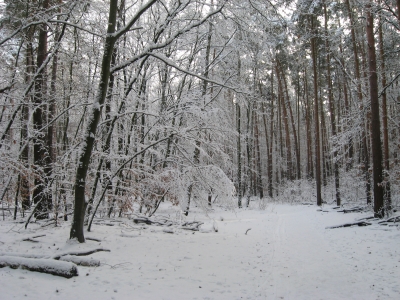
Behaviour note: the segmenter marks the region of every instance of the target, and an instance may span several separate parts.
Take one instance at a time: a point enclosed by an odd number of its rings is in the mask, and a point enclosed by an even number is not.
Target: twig
[[[87,240],[97,241],[98,242],[102,242],[102,240],[95,238],[89,237],[84,238]]]
[[[39,234],[41,235],[37,235],[30,237],[29,237],[25,239],[23,239],[23,241],[28,242],[39,243],[39,241],[33,239],[39,238],[37,237],[47,236],[44,234]]]
[[[37,203],[36,205],[33,209],[27,220],[25,224],[25,228],[26,230],[28,225],[30,221],[30,220],[34,214],[36,210],[40,204],[45,198],[46,197],[42,197]]]

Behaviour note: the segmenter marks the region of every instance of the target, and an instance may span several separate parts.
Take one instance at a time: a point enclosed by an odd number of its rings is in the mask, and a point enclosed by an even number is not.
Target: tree
[[[375,217],[383,218],[385,214],[384,209],[382,167],[382,153],[380,133],[380,124],[378,90],[377,68],[375,44],[374,31],[374,22],[371,1],[366,6],[366,30],[368,45],[369,76],[370,95],[371,107],[371,124],[372,146],[373,168],[374,194],[374,209]]]
[[[86,207],[85,196],[86,179],[94,144],[97,127],[102,109],[107,93],[108,84],[110,76],[111,59],[114,52],[114,46],[117,40],[135,24],[142,14],[154,4],[157,0],[151,0],[139,9],[137,13],[122,30],[115,34],[118,5],[118,0],[110,0],[110,5],[109,9],[107,35],[105,41],[102,60],[100,80],[97,90],[97,96],[92,108],[91,116],[88,124],[86,130],[81,153],[79,158],[74,187],[75,198],[74,207],[74,217],[72,223],[70,234],[71,239],[75,238],[81,243],[85,241],[83,230]]]

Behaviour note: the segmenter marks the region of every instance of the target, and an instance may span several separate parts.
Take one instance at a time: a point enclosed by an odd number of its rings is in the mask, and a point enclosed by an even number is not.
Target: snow
[[[93,249],[108,249],[112,252],[98,252],[84,257],[102,262],[98,267],[78,266],[79,276],[69,279],[20,269],[14,270],[7,267],[0,269],[1,299],[154,299],[367,299],[400,299],[400,231],[398,226],[383,226],[373,221],[371,226],[328,229],[327,227],[351,222],[372,215],[368,212],[340,214],[330,206],[324,206],[323,211],[315,206],[278,204],[268,203],[265,210],[249,209],[230,211],[215,207],[206,214],[194,207],[185,221],[204,221],[199,232],[153,225],[134,224],[132,220],[124,219],[113,226],[94,225],[91,232],[85,232],[86,236],[100,240],[88,240],[83,244],[66,242],[69,235],[69,221],[56,228],[42,227],[32,223],[27,231],[22,229],[23,225],[5,221],[0,222],[0,253],[54,257],[61,253],[80,253]],[[156,214],[180,220],[179,208],[164,204]],[[33,243],[21,239],[28,235],[46,234]]]
[[[50,274],[59,274],[62,276],[69,278],[78,274],[77,270],[76,265],[70,262],[65,261],[61,261],[46,259],[34,259],[21,257],[11,256],[0,256],[0,267],[9,266],[13,268],[13,269],[17,268],[28,269],[33,271],[49,273]]]

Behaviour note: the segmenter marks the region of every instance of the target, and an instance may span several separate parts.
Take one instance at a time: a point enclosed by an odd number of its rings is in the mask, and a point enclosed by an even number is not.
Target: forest
[[[160,204],[171,203],[187,217],[195,207],[207,208],[217,204],[230,208],[244,209],[257,199],[262,207],[278,198],[285,202],[298,201],[306,189],[312,197],[307,200],[318,205],[352,203],[363,205],[379,218],[389,217],[400,205],[400,168],[398,155],[400,148],[400,0],[349,0],[337,1],[315,0],[229,0],[2,0],[0,4],[0,184],[2,217],[28,222],[44,220],[54,225],[70,221],[70,238],[85,242],[85,232],[90,231],[94,217],[122,219],[134,212],[149,218],[156,214]]]

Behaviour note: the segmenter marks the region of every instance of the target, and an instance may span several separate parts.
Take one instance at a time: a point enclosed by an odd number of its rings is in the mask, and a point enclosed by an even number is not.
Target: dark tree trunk
[[[383,179],[385,182],[384,186],[385,194],[385,204],[387,212],[391,210],[391,195],[390,182],[388,178],[389,168],[390,170],[389,157],[389,146],[388,125],[387,102],[387,96],[386,91],[383,91],[382,96],[382,111],[383,139],[384,153],[383,151],[384,157],[384,165],[385,173]],[[381,80],[383,89],[387,83],[385,65],[385,54],[384,47],[383,32],[382,28],[383,22],[382,17],[380,17],[379,36],[381,68],[382,75]],[[400,2],[400,0],[397,1]]]
[[[87,126],[83,142],[84,146],[78,159],[78,164],[74,186],[75,197],[74,210],[74,216],[70,232],[70,239],[77,239],[81,243],[85,241],[83,230],[86,206],[85,197],[86,178],[89,165],[91,158],[96,132],[102,109],[107,93],[107,89],[110,76],[111,61],[114,50],[114,46],[117,38],[130,29],[142,14],[156,2],[156,0],[151,0],[142,7],[137,15],[130,21],[129,26],[126,26],[123,32],[118,35],[112,35],[115,31],[118,7],[118,0],[110,0],[107,35],[104,46],[101,69],[99,84],[96,97]]]
[[[237,159],[238,167],[237,173],[238,189],[237,193],[238,197],[238,207],[241,208],[242,206],[242,169],[241,148],[241,116],[240,105],[237,101],[236,106],[236,127],[238,136],[237,137]]]
[[[294,144],[296,156],[296,179],[300,179],[301,175],[300,160],[300,151],[298,143],[296,128],[291,106],[290,102],[286,77],[281,66],[280,65],[281,72],[283,79],[285,89],[286,99],[285,103],[286,103],[288,108],[291,122],[294,140]],[[294,179],[294,176],[292,176],[292,179]]]
[[[268,173],[268,182],[269,180],[268,189],[269,195],[272,199],[273,193],[273,161],[272,157],[273,147],[273,141],[274,141],[273,137],[274,133],[273,131],[274,107],[274,77],[273,75],[274,73],[272,69],[271,76],[271,97],[270,118],[270,137],[269,142],[268,163],[268,168],[269,166]]]
[[[74,187],[75,191],[74,215],[70,233],[70,238],[72,239],[76,238],[81,243],[85,241],[83,230],[85,211],[86,210],[85,195],[86,177],[90,161],[96,133],[96,131],[104,102],[107,94],[107,90],[110,74],[110,68],[112,55],[115,42],[115,38],[111,34],[115,32],[117,11],[117,0],[111,0],[109,14],[107,36],[105,43],[102,61],[100,81],[96,98],[87,127],[84,139],[84,147],[79,159]]]
[[[330,63],[330,48],[328,38],[328,19],[326,7],[326,0],[324,3],[325,28],[326,37],[325,41],[327,66],[328,95],[329,107],[331,127],[332,132],[332,136],[335,137],[337,132],[336,129],[336,119],[335,109],[333,101],[332,88],[331,74]],[[333,153],[334,175],[335,179],[336,203],[338,207],[341,205],[340,193],[339,172],[339,167],[337,159],[337,150],[334,150]]]
[[[314,176],[313,167],[312,152],[312,148],[311,127],[311,120],[312,116],[311,111],[311,105],[309,99],[309,97],[307,75],[306,69],[305,68],[304,74],[304,78],[305,92],[304,90],[306,101],[306,108],[305,106],[306,114],[306,125],[307,147],[307,178],[311,180]]]
[[[289,128],[287,111],[285,103],[285,99],[283,91],[282,80],[282,78],[283,74],[280,74],[278,67],[279,66],[276,66],[276,70],[278,82],[278,88],[281,101],[281,106],[283,115],[283,119],[285,130],[286,151],[287,169],[287,179],[292,180],[293,178],[292,174],[293,174],[292,160],[291,145],[290,135]]]
[[[317,51],[316,47],[315,42],[316,37],[315,36],[311,38],[311,45],[313,65],[314,87],[314,110],[315,132],[315,168],[316,172],[315,176],[316,180],[317,205],[320,206],[322,205],[321,188],[321,175],[320,154],[321,156],[320,147],[320,135],[319,112],[318,87],[317,61]],[[314,34],[315,34],[314,17],[313,15],[311,18],[311,27]]]
[[[375,43],[373,27],[373,16],[371,10],[371,2],[366,5],[367,20],[366,18],[366,30],[368,45],[369,76],[371,108],[371,121],[372,147],[373,167],[374,201],[374,209],[375,217],[384,217],[384,208],[382,178],[382,154],[380,134],[380,121],[379,110],[378,87],[378,82],[376,68],[376,58]]]
[[[38,219],[45,219],[49,217],[49,210],[51,206],[51,193],[48,192],[49,175],[50,159],[47,147],[47,137],[46,132],[43,132],[43,128],[46,124],[47,116],[45,111],[46,99],[46,71],[43,67],[37,75],[34,86],[35,90],[33,100],[34,104],[33,121],[35,136],[33,140],[34,148],[33,152],[34,164],[36,174],[34,182],[35,186],[33,193],[33,202],[38,205],[35,212],[35,217]],[[43,24],[39,31],[37,54],[37,68],[39,68],[45,63],[47,56],[47,25]],[[49,0],[44,0],[42,4],[42,9],[45,10],[49,8]]]
[[[347,116],[348,116],[350,112],[350,108],[348,96],[346,74],[344,69],[345,63],[343,56],[343,51],[342,40],[340,40],[340,44],[339,48],[341,56],[341,60],[340,61],[342,66],[341,73],[343,77],[342,82],[343,87],[344,103],[344,111],[346,115]],[[348,143],[345,148],[346,148],[346,157],[347,159],[345,163],[346,163],[346,170],[349,171],[353,166],[353,155],[354,151],[353,144],[353,140],[350,136],[348,142]],[[340,22],[340,18],[338,24],[340,28]],[[347,126],[344,127],[347,128]]]
[[[364,171],[366,186],[366,193],[367,203],[371,203],[371,199],[370,190],[371,188],[369,172],[369,156],[368,152],[366,132],[364,124],[364,109],[361,83],[358,51],[355,32],[355,24],[349,0],[346,0],[347,7],[349,20],[350,20],[351,28],[352,45],[353,47],[354,61],[355,75],[357,82],[357,93],[360,106],[360,112],[362,116],[362,156],[364,167]]]
[[[23,147],[20,158],[21,158],[22,162],[27,170],[29,167],[29,151],[28,134],[29,112],[29,107],[30,97],[26,95],[24,104],[21,111],[21,147]],[[30,207],[30,187],[29,178],[27,172],[20,173],[20,191],[22,208],[23,212]],[[30,35],[28,32],[29,38],[26,50],[26,69],[25,82],[27,85],[31,78],[32,69],[33,61],[33,54],[32,43],[30,40]]]
[[[262,179],[262,169],[261,156],[259,138],[258,116],[256,113],[255,113],[254,123],[255,129],[255,143],[256,149],[255,149],[257,161],[257,187],[259,194],[259,195],[261,199],[264,197]]]

